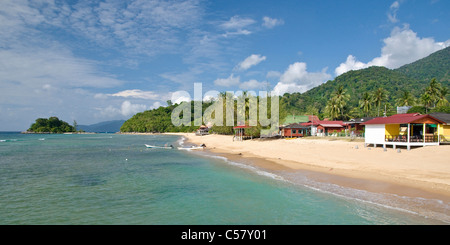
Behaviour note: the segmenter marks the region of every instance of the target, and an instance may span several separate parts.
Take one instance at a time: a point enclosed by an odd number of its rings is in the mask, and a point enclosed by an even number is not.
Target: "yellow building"
[[[445,123],[439,124],[439,128],[438,133],[440,136],[441,142],[450,142],[450,114],[448,113],[430,113],[430,115],[444,122]]]
[[[375,118],[364,123],[365,127],[365,145],[373,144],[375,148],[378,145],[383,145],[384,148],[387,145],[391,145],[395,148],[397,146],[406,146],[409,150],[411,146],[417,146],[438,145],[442,142],[450,139],[450,135],[446,135],[449,125],[444,121],[430,115],[422,115],[418,113],[411,113],[409,114],[398,114],[388,117],[381,117]]]

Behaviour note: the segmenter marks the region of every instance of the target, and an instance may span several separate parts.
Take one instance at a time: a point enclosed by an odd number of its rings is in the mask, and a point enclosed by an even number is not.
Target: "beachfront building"
[[[199,136],[208,135],[209,133],[209,128],[207,126],[203,125],[202,124],[196,132],[196,135]]]
[[[249,126],[245,126],[245,125],[243,126],[237,126],[233,127],[234,133],[233,141],[242,141],[247,138],[252,138],[252,137],[245,133],[245,130],[251,127]]]
[[[443,121],[429,115],[422,115],[418,113],[411,113],[407,114],[398,114],[387,117],[378,117],[361,124],[365,125],[365,146],[371,144],[375,147],[381,144],[384,148],[388,145],[392,145],[394,149],[398,146],[406,146],[409,151],[411,146],[416,146],[439,145],[440,138],[438,133],[440,125],[445,123]]]
[[[375,117],[365,117],[361,118],[355,118],[345,122],[344,123],[347,133],[351,135],[352,136],[363,136],[364,134],[365,127],[362,123],[366,122],[373,119]]]
[[[450,113],[430,113],[431,116],[444,122],[444,124],[439,124],[439,129],[438,133],[440,137],[440,143],[446,143],[450,142]]]
[[[296,137],[302,137],[310,135],[310,133],[311,127],[306,126],[302,126],[302,124],[296,123],[292,123],[294,124],[290,124],[281,128],[281,136],[283,137],[287,137],[291,138]]]
[[[345,129],[343,121],[331,121],[326,120],[322,121],[318,121],[317,124],[317,136],[331,136],[341,132],[345,131]]]
[[[303,115],[299,116],[293,115],[288,115],[283,121],[280,127],[280,137],[293,137],[316,136],[318,123],[320,121],[318,117],[313,115]]]

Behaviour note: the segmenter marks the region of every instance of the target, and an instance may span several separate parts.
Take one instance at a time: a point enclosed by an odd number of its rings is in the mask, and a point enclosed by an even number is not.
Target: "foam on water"
[[[376,193],[363,190],[340,186],[336,184],[315,181],[300,173],[291,173],[280,171],[276,173],[243,163],[232,161],[225,157],[211,154],[201,154],[203,155],[212,158],[221,160],[232,166],[247,170],[262,176],[287,183],[305,187],[311,190],[355,202],[363,203],[367,205],[376,206],[386,209],[398,211],[431,219],[450,224],[450,206],[441,200],[416,197],[398,196],[400,195],[385,193]],[[370,217],[371,220],[377,219],[374,217]],[[368,218],[367,213],[365,218]]]
[[[286,181],[284,178],[276,174],[266,171],[260,169],[256,167],[252,166],[246,164],[233,161],[232,161],[225,157],[221,156],[211,155],[207,154],[206,156],[213,158],[222,160],[226,162],[228,164],[234,166],[251,171],[259,175],[282,181]]]

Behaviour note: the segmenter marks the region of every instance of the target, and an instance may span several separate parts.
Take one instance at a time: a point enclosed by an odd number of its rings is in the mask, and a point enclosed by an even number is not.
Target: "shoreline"
[[[439,150],[433,149],[432,154],[440,159],[435,165],[423,161],[424,168],[407,170],[409,165],[415,166],[422,159],[417,159],[414,163],[399,162],[399,159],[417,158],[416,154],[421,154],[423,150],[430,150],[417,148],[410,151],[403,150],[399,153],[392,149],[388,149],[395,157],[389,160],[383,151],[383,147],[369,150],[364,148],[364,142],[348,142],[340,140],[312,139],[285,140],[281,139],[263,141],[255,140],[248,140],[241,142],[232,142],[232,136],[217,135],[197,136],[192,133],[168,133],[168,135],[176,135],[185,137],[185,142],[193,144],[206,144],[207,152],[223,157],[228,160],[245,164],[287,178],[289,182],[312,187],[319,185],[321,190],[326,184],[331,189],[324,192],[340,195],[339,191],[345,192],[342,196],[347,196],[379,205],[410,212],[437,220],[446,224],[450,223],[449,209],[450,201],[450,171],[444,157],[450,151],[450,146],[444,146]],[[308,147],[313,152],[323,148],[334,148],[334,151],[341,151],[340,157],[326,151],[315,160],[307,157],[293,159],[289,153],[294,147],[294,151],[301,150],[299,146]],[[357,156],[336,160],[346,153],[341,149],[346,147],[348,151],[358,151],[363,155],[368,155],[365,162],[352,162]],[[381,159],[386,161],[380,166],[370,168],[366,166]],[[308,182],[296,183],[299,175],[302,179],[306,178]],[[276,145],[281,145],[282,152],[275,156],[271,155],[281,147]],[[348,189],[352,191],[360,194],[348,193]],[[392,165],[384,170],[384,166]],[[255,151],[255,147],[260,149]],[[379,156],[374,158],[374,154]],[[373,197],[376,201],[371,200]]]
[[[404,172],[408,170],[402,167],[396,168],[394,166],[384,172],[378,172],[383,170],[383,166],[388,165],[390,162],[385,162],[382,166],[370,168],[369,163],[356,163],[351,161],[355,159],[338,159],[340,156],[332,156],[331,152],[327,157],[327,150],[315,159],[295,159],[283,153],[288,153],[288,149],[277,156],[267,156],[278,149],[270,149],[271,146],[278,143],[284,143],[283,147],[296,140],[287,140],[281,139],[266,141],[251,140],[240,142],[232,142],[230,135],[228,140],[232,144],[237,144],[230,147],[228,142],[224,142],[227,136],[218,135],[196,136],[192,134],[180,133],[173,133],[173,135],[178,135],[186,137],[186,141],[195,144],[200,144],[205,143],[211,152],[231,156],[235,155],[244,158],[253,158],[267,160],[273,164],[260,164],[260,167],[270,170],[280,170],[289,171],[306,170],[334,176],[338,176],[355,179],[384,182],[394,185],[398,185],[421,190],[445,197],[446,201],[450,201],[450,171],[446,172],[438,172],[432,167],[420,169],[414,169],[414,172],[422,172],[422,176],[416,173],[409,174]],[[314,145],[310,148],[318,147],[325,148],[341,148],[344,144],[349,150],[360,151],[366,151],[371,154],[380,154],[380,158],[387,160],[382,154],[387,154],[380,148],[364,149],[364,142],[348,142],[336,140],[330,141],[323,139],[297,139],[305,142],[301,145]],[[245,148],[248,142],[254,143],[261,146],[261,150],[255,153]],[[222,138],[220,145],[212,144],[211,140],[206,139],[211,136]],[[442,153],[442,162],[439,164],[446,164],[444,157],[445,153],[450,153],[450,146],[436,146],[446,148]],[[427,147],[424,149],[414,149],[409,152],[402,149],[402,153],[394,153],[402,156],[414,151],[425,150],[432,147]],[[391,164],[401,165],[401,163],[394,163],[398,158],[390,160]],[[359,149],[353,148],[348,145],[357,145]],[[424,166],[432,164],[427,162],[423,162]],[[450,164],[447,164],[446,170],[450,170]],[[370,159],[371,163],[378,159]],[[394,149],[387,149],[393,153]],[[292,147],[299,147],[293,144]]]

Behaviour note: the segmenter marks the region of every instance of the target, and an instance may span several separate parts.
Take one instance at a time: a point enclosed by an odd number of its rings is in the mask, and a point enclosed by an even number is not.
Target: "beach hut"
[[[331,121],[323,120],[325,121],[321,121],[317,122],[317,136],[327,136],[331,135],[335,133],[344,131],[345,129],[343,121]]]
[[[446,143],[450,142],[450,114],[448,113],[439,113],[435,112],[437,113],[430,113],[431,116],[444,122],[443,124],[439,124],[439,129],[438,133],[440,137],[440,142],[446,142]]]
[[[233,127],[235,134],[233,138],[233,141],[241,141],[245,139],[250,137],[251,139],[251,136],[249,136],[245,133],[245,129],[250,128],[250,126],[246,126],[244,125],[242,126],[237,126]]]
[[[197,128],[196,135],[199,136],[208,135],[209,133],[209,128],[207,126],[203,125],[202,124],[199,128],[198,130]]]
[[[351,119],[348,121],[344,122],[344,125],[347,131],[348,132],[352,135],[357,136],[361,136],[363,133],[365,129],[365,127],[363,124],[363,123],[373,119],[375,117],[365,117],[361,118],[357,118]]]
[[[375,118],[361,124],[365,125],[365,146],[372,144],[376,147],[378,145],[383,145],[384,149],[388,145],[392,145],[394,149],[398,146],[406,146],[409,151],[411,146],[416,146],[439,145],[439,125],[446,123],[430,115],[422,115],[418,113],[410,113],[408,114],[397,114],[392,116]]]
[[[309,135],[310,135],[310,133],[311,127],[306,126],[308,125],[303,125],[298,123],[295,123],[282,127],[282,137],[303,137]]]

